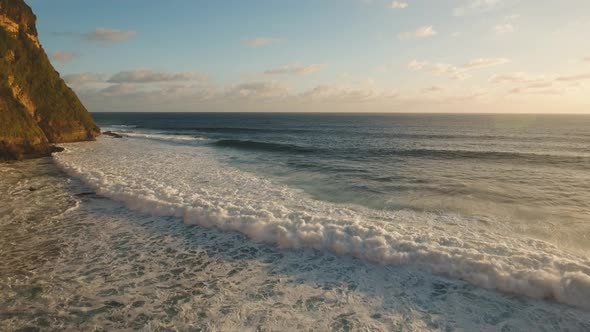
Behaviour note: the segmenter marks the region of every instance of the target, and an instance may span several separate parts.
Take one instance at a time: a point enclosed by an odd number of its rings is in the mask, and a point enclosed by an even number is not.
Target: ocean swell
[[[436,159],[446,160],[451,159],[467,159],[493,161],[504,161],[516,163],[520,163],[541,164],[557,166],[562,164],[573,165],[582,168],[587,168],[590,161],[590,156],[575,156],[563,154],[556,154],[536,153],[509,151],[482,150],[440,149],[423,149],[375,149],[368,152],[374,156],[380,156],[393,155],[406,157]]]
[[[358,207],[337,205],[311,199],[301,192],[228,166],[218,161],[214,152],[210,148],[178,145],[174,146],[142,140],[117,140],[116,144],[105,138],[99,138],[97,142],[68,144],[65,151],[54,156],[55,162],[69,174],[80,179],[99,194],[123,203],[130,209],[158,215],[180,217],[187,223],[243,233],[254,240],[274,244],[283,248],[308,248],[331,251],[343,255],[348,255],[380,264],[402,264],[433,273],[464,280],[479,286],[540,299],[548,299],[590,310],[590,263],[587,258],[569,254],[546,242],[530,239],[513,237],[459,215],[423,213],[408,211],[377,211]]]
[[[261,151],[274,153],[313,154],[359,156],[375,157],[380,158],[390,156],[447,160],[457,159],[466,160],[480,160],[529,164],[540,164],[556,166],[567,164],[582,169],[587,169],[590,162],[590,156],[574,156],[565,154],[527,153],[511,151],[449,149],[430,149],[426,148],[416,149],[407,149],[395,147],[379,148],[326,148],[311,147],[292,144],[250,140],[228,139],[221,139],[210,144],[214,146],[224,148],[231,148],[248,151]]]
[[[304,147],[290,144],[286,144],[248,140],[226,139],[216,141],[213,145],[220,147],[235,148],[245,150],[256,150],[272,152],[295,153],[312,153],[317,151],[312,148]]]

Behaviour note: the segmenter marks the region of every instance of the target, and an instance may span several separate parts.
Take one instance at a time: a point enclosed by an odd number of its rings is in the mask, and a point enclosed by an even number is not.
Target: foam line
[[[118,140],[116,145],[111,140],[100,138],[94,143],[79,143],[67,145],[65,151],[54,156],[55,162],[69,174],[79,178],[101,195],[123,203],[131,209],[163,216],[177,216],[187,223],[243,233],[253,240],[274,244],[283,248],[312,248],[356,257],[380,264],[403,264],[425,271],[467,281],[479,286],[540,299],[548,299],[590,310],[590,263],[587,258],[572,255],[551,244],[537,240],[513,237],[459,215],[422,213],[407,211],[377,211],[357,207],[337,205],[311,199],[301,192],[225,165],[217,160],[214,150],[204,147],[169,145],[141,140]]]
[[[205,138],[188,135],[180,135],[182,134],[174,135],[157,133],[143,132],[134,132],[126,131],[121,134],[127,137],[143,139],[154,140],[166,142],[186,143],[202,141],[206,140]]]

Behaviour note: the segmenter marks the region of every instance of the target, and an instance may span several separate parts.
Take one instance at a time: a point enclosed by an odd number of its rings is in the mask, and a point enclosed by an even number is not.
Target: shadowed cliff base
[[[92,118],[73,91],[69,88],[54,69],[39,42],[35,25],[36,18],[29,6],[23,0],[0,0],[0,160],[24,159],[50,155],[55,149],[50,143],[70,142],[92,140],[101,133]]]

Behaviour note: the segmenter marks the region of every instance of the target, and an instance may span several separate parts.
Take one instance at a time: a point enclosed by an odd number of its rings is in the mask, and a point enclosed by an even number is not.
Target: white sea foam
[[[129,137],[136,138],[152,139],[156,140],[171,141],[180,141],[184,142],[191,141],[201,141],[205,138],[188,135],[174,135],[155,133],[130,132],[129,132],[124,134]]]
[[[185,143],[197,143],[200,141],[205,141],[206,138],[196,136],[188,134],[178,134],[174,135],[158,132],[153,131],[149,131],[135,130],[133,126],[129,126],[120,128],[115,126],[107,127],[103,131],[113,131],[121,134],[126,137],[133,138],[153,140],[166,142]]]
[[[311,199],[301,192],[223,164],[209,148],[178,145],[172,146],[144,140],[117,140],[117,144],[112,144],[112,140],[100,138],[94,143],[79,143],[67,145],[65,151],[54,156],[55,162],[70,174],[81,179],[100,194],[121,202],[132,209],[158,215],[182,217],[186,223],[240,232],[255,240],[274,244],[286,248],[313,248],[357,257],[380,264],[404,264],[429,272],[465,280],[480,286],[542,299],[551,299],[590,310],[590,261],[586,258],[566,253],[552,244],[532,239],[514,238],[459,215],[422,213],[407,211],[378,211],[332,204]]]
[[[121,124],[119,125],[111,125],[111,127],[118,128],[137,128],[137,125],[127,125]]]

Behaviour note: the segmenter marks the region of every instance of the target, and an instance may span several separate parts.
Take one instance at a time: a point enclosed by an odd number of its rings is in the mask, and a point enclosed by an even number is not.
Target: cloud
[[[270,75],[306,75],[314,73],[320,70],[326,66],[323,64],[312,64],[304,66],[300,66],[291,64],[288,64],[283,66],[276,68],[269,69],[264,71],[265,74]]]
[[[538,82],[545,80],[543,77],[534,77],[522,72],[517,72],[515,73],[508,73],[504,74],[494,75],[489,79],[490,83],[498,84],[502,83],[523,84]]]
[[[93,90],[80,90],[81,97],[93,105],[101,105],[105,103],[113,104],[126,105],[133,104],[135,109],[143,109],[165,102],[176,103],[189,106],[206,102],[217,107],[221,105],[231,105],[232,108],[241,109],[247,105],[255,107],[262,107],[280,102],[290,106],[313,103],[360,103],[386,101],[390,101],[398,97],[398,93],[393,90],[380,90],[365,82],[359,85],[319,85],[301,92],[294,91],[282,82],[270,81],[252,81],[218,88],[211,86],[156,85],[148,88],[144,85],[130,84],[114,84],[107,87],[100,87]],[[104,97],[110,97],[106,101]]]
[[[244,40],[245,44],[250,45],[248,46],[256,47],[265,45],[278,42],[280,40],[279,39],[271,37],[257,37],[259,38],[247,39]]]
[[[477,69],[494,66],[505,64],[509,62],[510,62],[510,60],[506,58],[480,58],[471,61],[467,63],[460,66],[460,69],[468,70]]]
[[[433,63],[426,61],[413,60],[408,64],[408,68],[415,71],[422,70],[439,75],[446,75],[453,79],[463,79],[468,77],[467,72],[473,70],[505,64],[511,60],[504,58],[479,58],[458,66],[444,63]]]
[[[58,50],[51,55],[51,59],[55,61],[64,63],[67,62],[71,61],[78,57],[76,53],[64,51],[60,51]]]
[[[390,5],[389,7],[393,9],[404,9],[408,7],[408,3],[404,2],[397,1],[393,1]]]
[[[137,70],[121,71],[113,75],[106,81],[100,75],[93,73],[81,73],[65,75],[63,78],[69,85],[80,85],[93,82],[123,84],[161,83],[188,81],[195,81],[204,82],[208,80],[208,76],[201,74],[192,72],[176,73],[156,72],[144,69]]]
[[[583,57],[582,62],[589,63],[590,63],[590,56],[584,58]]]
[[[408,64],[408,68],[416,71],[418,70],[422,70],[438,75],[445,75],[452,79],[464,79],[469,77],[465,72],[469,70],[463,69],[462,70],[459,66],[455,66],[451,64],[443,63],[431,63],[427,61],[418,61],[414,60]]]
[[[147,83],[164,82],[187,81],[194,80],[201,81],[205,81],[208,79],[206,75],[190,72],[180,73],[176,73],[154,72],[150,70],[140,69],[139,70],[123,71],[117,73],[110,77],[107,82],[112,83]]]
[[[136,36],[136,31],[121,30],[106,28],[98,28],[92,31],[82,35],[83,39],[89,41],[93,42],[106,43],[115,43],[124,41],[132,38]]]
[[[135,86],[128,84],[115,84],[100,90],[100,93],[105,96],[119,96],[128,95],[137,92],[137,90]]]
[[[439,93],[445,90],[444,89],[444,88],[437,86],[432,86],[422,89],[422,92],[427,93]]]
[[[413,31],[408,31],[398,34],[398,38],[402,40],[405,40],[419,38],[425,38],[434,36],[438,33],[435,31],[433,26],[422,26]]]
[[[326,84],[327,85],[319,85],[311,89],[300,94],[300,97],[303,102],[324,101],[323,102],[331,100],[345,101],[356,100],[362,101],[363,100],[368,100],[374,98],[376,94],[373,90],[346,87]]]
[[[497,34],[502,34],[511,33],[517,30],[517,27],[509,23],[505,23],[507,24],[500,24],[493,27],[492,30]]]
[[[248,99],[259,98],[270,98],[285,97],[289,95],[289,91],[288,87],[278,82],[247,82],[231,86],[225,90],[224,96],[231,99],[240,99],[244,98]]]
[[[546,95],[550,94],[553,95],[562,94],[566,91],[563,88],[554,86],[554,83],[550,81],[544,81],[546,82],[541,82],[524,85],[525,86],[516,87],[508,91],[511,94],[541,94]]]
[[[105,87],[99,86],[92,89],[79,89],[78,92],[81,98],[100,109],[104,107],[116,109],[128,108],[132,110],[145,109],[159,110],[158,105],[166,105],[167,107],[173,103],[184,105],[186,110],[198,103],[211,102],[217,106],[222,105],[242,105],[244,101],[261,103],[281,100],[290,96],[290,88],[279,82],[261,82],[248,82],[222,87],[218,87],[207,85],[196,85],[162,84],[148,85],[127,83],[113,84]]]
[[[332,103],[336,104],[343,103],[348,104],[363,103],[379,101],[384,102],[391,101],[399,97],[399,93],[397,90],[385,89],[380,89],[376,88],[374,82],[370,79],[350,84],[324,84],[318,85],[308,90],[302,92],[294,96],[296,101],[302,103]]]
[[[493,75],[489,81],[495,84],[507,84],[512,86],[508,93],[515,94],[563,94],[569,91],[573,91],[578,86],[585,81],[590,80],[590,73],[586,73],[573,75],[536,76],[520,72],[495,75]]]
[[[565,76],[558,76],[555,80],[559,82],[577,82],[581,81],[590,80],[590,73],[586,73],[582,74]]]
[[[461,6],[454,8],[453,12],[454,16],[461,16],[473,13],[481,12],[485,12],[497,9],[507,5],[510,0],[469,0]]]
[[[101,82],[102,80],[98,74],[86,72],[87,73],[83,73],[71,74],[63,76],[64,81],[70,85],[81,85],[86,83],[95,82]]]

